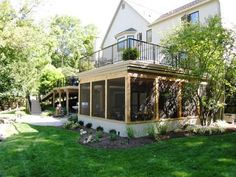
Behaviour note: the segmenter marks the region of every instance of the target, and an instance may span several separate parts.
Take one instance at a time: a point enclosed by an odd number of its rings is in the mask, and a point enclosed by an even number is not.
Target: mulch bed
[[[117,139],[113,140],[110,139],[109,133],[102,133],[102,138],[100,138],[96,142],[95,138],[96,134],[96,130],[83,127],[83,130],[87,132],[86,134],[80,136],[79,143],[90,147],[100,148],[111,149],[125,149],[135,147],[139,147],[147,144],[151,144],[158,141],[162,141],[174,138],[178,138],[194,136],[205,136],[203,135],[197,135],[193,133],[186,131],[176,132],[172,131],[167,133],[164,135],[159,135],[157,140],[153,138],[146,136],[147,137],[133,138],[121,137],[117,137]],[[236,132],[236,128],[229,128],[223,133],[229,133]],[[84,143],[88,138],[89,135],[92,135],[93,139],[93,141],[88,143]],[[77,129],[78,132],[81,129]],[[212,135],[207,135],[210,136]]]

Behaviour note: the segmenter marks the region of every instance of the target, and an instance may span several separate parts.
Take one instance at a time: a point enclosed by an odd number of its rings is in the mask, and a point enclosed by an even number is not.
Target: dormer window
[[[118,40],[117,38],[117,50],[119,51],[123,51],[121,50],[125,49],[125,40],[124,42],[125,38],[124,35],[122,38],[121,36]]]
[[[185,14],[185,15],[181,17],[181,21],[185,22],[194,23],[199,23],[199,11],[197,11],[189,14]]]
[[[142,33],[138,33],[137,36],[137,40],[142,40]]]
[[[198,23],[199,21],[199,11],[195,11],[197,12],[192,13],[187,16],[187,21],[191,23]]]
[[[152,42],[152,30],[150,29],[146,31],[146,42]]]

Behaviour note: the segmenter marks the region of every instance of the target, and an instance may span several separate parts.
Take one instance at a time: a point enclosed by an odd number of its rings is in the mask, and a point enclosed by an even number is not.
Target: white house
[[[158,18],[149,26],[152,30],[152,33],[153,43],[159,44],[162,38],[171,33],[177,26],[181,25],[181,22],[186,21],[194,23],[198,23],[199,22],[204,24],[209,17],[212,17],[216,15],[220,16],[221,15],[220,4],[219,0],[197,0],[175,9],[162,15]]]
[[[128,38],[132,38],[149,42],[152,42],[152,38],[151,31],[149,27],[150,23],[158,16],[155,13],[143,7],[137,5],[127,0],[121,0],[114,15],[106,33],[101,45],[101,48],[104,48],[118,42]]]
[[[86,123],[92,123],[92,128],[102,126],[107,133],[114,128],[120,136],[127,136],[127,128],[133,128],[136,137],[147,135],[147,130],[156,122],[164,122],[174,129],[183,124],[188,123],[192,124],[196,123],[198,114],[198,107],[192,99],[186,100],[182,99],[185,83],[188,78],[184,72],[178,68],[178,58],[172,57],[168,58],[170,63],[161,61],[166,58],[162,52],[162,47],[157,45],[164,36],[164,32],[169,32],[174,28],[186,20],[193,23],[198,22],[204,23],[208,17],[216,15],[221,15],[221,12],[219,0],[197,0],[169,12],[161,16],[150,24],[152,16],[146,11],[138,11],[128,0],[121,0],[105,36],[102,45],[102,50],[95,52],[92,57],[88,57],[86,61],[92,66],[90,70],[79,73],[79,104],[78,119]],[[120,57],[127,47],[132,47],[137,49],[141,55],[134,60],[123,61],[124,57]],[[126,40],[126,43],[121,42]]]

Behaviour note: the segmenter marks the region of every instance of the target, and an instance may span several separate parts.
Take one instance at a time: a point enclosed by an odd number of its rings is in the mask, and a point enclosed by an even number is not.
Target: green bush
[[[99,126],[95,129],[98,131],[104,132],[102,131],[104,131],[103,127]]]
[[[74,121],[67,121],[63,126],[63,128],[68,129],[75,129],[79,128],[80,125],[77,123],[72,122]]]
[[[122,60],[126,60],[124,61],[129,60],[136,60],[140,55],[139,51],[135,48],[128,48],[124,50],[122,56]]]
[[[118,136],[116,130],[112,129],[109,131],[109,136],[111,141],[112,141],[116,140]]]
[[[88,129],[92,128],[92,123],[87,123],[86,125],[86,129],[87,127]]]
[[[221,134],[225,132],[225,129],[220,127],[214,127],[202,126],[192,125],[190,126],[189,126],[185,129],[188,131],[193,133],[197,135],[212,135]]]
[[[84,126],[84,122],[80,120],[79,122],[78,122],[80,126]]]
[[[148,127],[147,130],[147,135],[151,138],[155,138],[156,132],[155,134],[155,129],[153,125],[152,125]]]
[[[161,122],[157,122],[156,124],[157,134],[161,135],[165,135],[166,134],[168,129],[168,125],[165,123],[161,124]]]
[[[97,131],[95,135],[95,138],[98,139],[102,138],[103,136],[103,135],[102,131]]]
[[[127,134],[129,138],[134,138],[134,133],[135,135],[134,129],[133,129],[130,127],[128,127],[127,130]]]
[[[69,117],[68,120],[74,122],[74,123],[78,122],[78,118],[77,115],[73,115]]]

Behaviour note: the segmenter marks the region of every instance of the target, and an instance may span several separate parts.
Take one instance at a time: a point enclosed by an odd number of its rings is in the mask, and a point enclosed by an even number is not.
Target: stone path
[[[60,118],[47,117],[43,117],[39,115],[26,115],[19,117],[14,116],[16,115],[4,114],[6,115],[1,114],[0,117],[8,118],[5,120],[16,120],[16,122],[23,123],[27,123],[32,125],[45,126],[62,126],[67,120],[67,118]],[[13,134],[17,134],[16,130],[14,133],[13,129],[14,130],[13,126],[15,126],[11,123],[1,123],[0,126],[0,142],[9,136],[10,136]]]
[[[27,123],[32,125],[47,126],[62,126],[67,120],[67,118],[59,118],[47,117],[43,117],[39,115],[27,115],[23,116],[21,118],[17,118],[16,121],[17,122]]]

